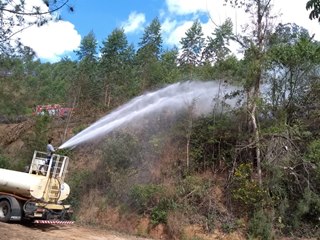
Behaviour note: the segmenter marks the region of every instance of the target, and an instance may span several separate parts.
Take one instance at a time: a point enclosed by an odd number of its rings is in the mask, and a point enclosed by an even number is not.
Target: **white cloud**
[[[124,28],[125,33],[128,33],[141,30],[143,27],[143,25],[146,21],[145,16],[143,13],[131,12],[128,19],[126,22],[122,23],[122,27]]]
[[[187,30],[192,26],[193,22],[194,21],[183,21],[185,22],[181,22],[175,26],[175,28],[168,29],[169,31],[163,35],[167,36],[165,38],[166,43],[170,45],[179,47],[180,45],[180,40],[184,37]]]
[[[31,47],[36,53],[39,58],[44,59],[51,61],[55,61],[59,60],[59,55],[72,51],[78,48],[81,41],[81,37],[75,29],[73,24],[69,22],[63,21],[59,21],[57,22],[50,22],[47,24],[40,27],[34,26],[22,32],[19,36],[21,39],[22,44]]]
[[[166,0],[166,2],[169,12],[172,13],[179,15],[192,14],[192,13],[203,12],[207,11],[207,4],[208,0]]]
[[[162,24],[162,27],[164,38],[165,43],[172,46],[175,45],[179,47],[180,45],[180,41],[185,35],[186,31],[193,25],[194,20],[198,18],[199,14],[207,15],[206,22],[201,21],[202,29],[205,38],[213,33],[216,26],[222,24],[227,17],[231,17],[230,13],[234,12],[234,8],[223,6],[225,0],[217,0],[213,1],[203,0],[166,0],[167,8],[167,17]],[[186,16],[192,14],[192,16]]]
[[[60,60],[60,55],[65,54],[78,48],[80,44],[81,38],[79,34],[75,29],[74,25],[69,22],[65,21],[49,21],[48,23],[40,27],[33,25],[31,27],[27,25],[23,26],[14,25],[13,32],[18,34],[15,34],[12,38],[13,46],[16,39],[20,39],[22,44],[31,48],[34,50],[38,58],[48,61],[52,62]],[[34,12],[33,7],[39,7],[40,12],[46,12],[49,10],[42,0],[25,0],[25,12]],[[33,22],[36,20],[36,16],[24,16],[26,22]],[[50,18],[49,14],[44,16]],[[52,18],[56,18],[53,15]],[[20,30],[26,28],[22,31]]]
[[[168,13],[164,15],[161,9],[161,16],[167,16],[162,23],[162,27],[164,38],[166,44],[179,46],[179,41],[185,36],[185,32],[190,28],[194,19],[198,16],[195,14],[206,14],[210,18],[204,22],[202,21],[202,27],[205,37],[213,33],[216,25],[221,25],[227,18],[231,18],[234,25],[234,32],[241,33],[243,25],[249,22],[249,16],[244,11],[244,9],[233,8],[230,6],[226,6],[224,0],[175,0],[166,0],[167,7],[166,12]],[[309,21],[308,14],[305,8],[306,0],[294,0],[296,1],[288,0],[272,0],[273,8],[273,13],[278,16],[276,20],[276,24],[281,22],[284,23],[293,22],[307,29],[311,35],[315,32],[315,39],[320,40],[320,25],[317,20]],[[232,48],[236,51],[237,44],[234,44]],[[190,14],[193,14],[190,19]]]

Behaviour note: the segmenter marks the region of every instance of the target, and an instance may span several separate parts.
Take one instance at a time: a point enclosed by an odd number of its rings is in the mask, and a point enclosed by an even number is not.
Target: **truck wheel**
[[[10,203],[6,200],[0,200],[0,221],[3,222],[9,222],[9,221],[11,217],[11,208]]]

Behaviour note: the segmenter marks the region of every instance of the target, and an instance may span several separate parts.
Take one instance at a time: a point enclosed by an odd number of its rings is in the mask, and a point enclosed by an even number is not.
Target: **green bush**
[[[0,156],[0,168],[9,169],[10,169],[11,166],[10,161],[9,159],[1,155]]]
[[[165,224],[167,223],[168,209],[165,205],[161,204],[160,204],[152,210],[151,215],[151,222],[154,226],[155,225],[162,223]]]
[[[136,137],[127,133],[123,133],[119,132],[114,135],[107,138],[104,143],[103,148],[103,160],[106,166],[115,171],[120,171],[127,170],[131,167],[138,164],[141,159],[141,150],[140,152],[141,145]]]
[[[130,196],[132,202],[134,206],[141,215],[143,213],[150,214],[152,224],[155,225],[162,223],[167,223],[168,212],[172,207],[172,199],[166,195],[162,186],[151,184],[146,185],[137,185],[132,188]]]
[[[71,174],[68,178],[68,183],[70,186],[71,192],[70,190],[70,195],[68,199],[68,201],[72,206],[75,210],[77,210],[80,204],[81,199],[87,192],[88,194],[89,184],[89,179],[94,179],[92,175],[92,173],[87,170],[81,170],[83,171],[78,171]]]
[[[242,164],[236,169],[233,180],[232,193],[232,197],[233,199],[238,201],[248,208],[249,209],[254,210],[254,208],[258,206],[256,205],[262,206],[264,203],[263,199],[264,200],[266,195],[266,191],[261,188],[258,183],[258,182],[251,179],[252,172],[252,168],[251,164]]]
[[[263,210],[258,210],[260,211],[255,212],[252,218],[250,219],[248,227],[248,232],[249,238],[251,238],[265,240],[273,239],[272,224],[272,222],[270,218]]]
[[[291,218],[293,227],[296,228],[304,221],[310,223],[318,224],[319,222],[320,210],[320,195],[317,194],[313,192],[309,189],[305,189],[302,199],[298,202],[297,206],[292,219]]]
[[[150,209],[152,209],[156,207],[159,203],[163,194],[164,190],[163,190],[162,186],[152,184],[148,184],[146,185],[136,185],[132,188],[130,196],[130,198],[133,204],[140,214],[141,213],[146,213],[150,212]]]
[[[312,142],[311,142],[308,148],[308,151],[306,156],[306,160],[307,162],[312,164],[312,172],[315,185],[319,185],[317,184],[320,180],[320,140],[316,140]],[[320,187],[319,190],[320,192]]]

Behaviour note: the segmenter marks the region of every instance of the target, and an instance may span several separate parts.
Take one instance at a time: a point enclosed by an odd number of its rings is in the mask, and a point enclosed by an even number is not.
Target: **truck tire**
[[[0,221],[3,222],[9,222],[9,221],[11,217],[11,206],[9,202],[9,201],[3,199],[1,200],[0,201]]]

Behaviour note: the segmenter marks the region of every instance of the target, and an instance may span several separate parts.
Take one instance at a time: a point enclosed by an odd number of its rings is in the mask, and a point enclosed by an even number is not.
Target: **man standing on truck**
[[[53,153],[56,151],[53,146],[52,143],[51,145],[53,139],[51,138],[48,139],[47,150],[47,159],[46,164],[49,165],[50,161],[51,158]]]
[[[49,138],[48,141],[46,154],[46,158],[45,163],[40,165],[39,168],[39,170],[42,175],[46,175],[46,173],[48,169],[48,167],[50,164],[51,159],[54,152],[56,151],[52,144],[52,142],[53,138]]]

